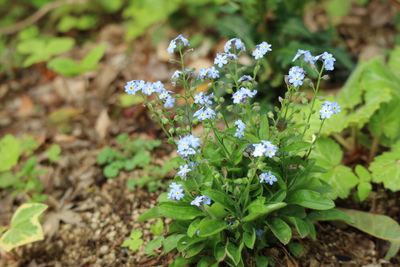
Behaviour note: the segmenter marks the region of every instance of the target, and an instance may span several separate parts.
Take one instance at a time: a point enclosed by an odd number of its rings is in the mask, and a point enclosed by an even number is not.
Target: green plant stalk
[[[369,163],[371,163],[374,159],[378,150],[379,146],[380,139],[381,135],[376,135],[378,136],[374,136],[370,152],[368,160]]]
[[[303,132],[301,139],[303,139],[305,134],[308,129],[307,125],[309,124],[311,117],[312,116],[315,103],[316,97],[317,99],[317,94],[319,90],[321,80],[323,71],[324,70],[324,66],[323,64],[320,71],[318,74],[317,87],[316,85],[315,90],[313,87],[314,93],[314,97],[313,95],[312,102],[310,108],[310,112],[307,119],[306,125]]]

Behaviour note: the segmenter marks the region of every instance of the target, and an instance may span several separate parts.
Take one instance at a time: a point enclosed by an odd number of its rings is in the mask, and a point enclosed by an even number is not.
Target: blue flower
[[[309,63],[313,65],[318,59],[318,57],[312,56],[310,52],[307,50],[304,54],[304,61]]]
[[[304,55],[307,51],[308,53],[308,50],[304,50],[298,49],[298,51],[294,58],[293,57],[292,63],[294,61],[302,55]]]
[[[271,185],[275,182],[279,180],[273,175],[271,171],[266,172],[268,173],[263,173],[259,175],[260,181],[260,183],[264,183],[262,182],[269,183]]]
[[[169,91],[165,89],[161,89],[160,92],[157,92],[159,96],[160,99],[165,99],[172,96],[169,95],[173,92],[171,91]]]
[[[228,63],[227,59],[227,55],[224,53],[218,53],[217,56],[214,61],[214,64],[219,65],[217,66],[221,68],[224,65]]]
[[[203,200],[203,196],[199,196],[197,197],[189,204],[194,205],[200,207],[200,205]]]
[[[192,135],[187,135],[179,140],[177,143],[178,150],[177,153],[182,156],[185,157],[196,154],[195,148],[198,148],[200,145],[200,139],[195,137]]]
[[[169,96],[165,98],[164,101],[164,107],[167,108],[172,108],[176,100],[176,99],[170,96]]]
[[[145,86],[142,90],[143,93],[147,95],[151,95],[154,91],[155,93],[155,90],[152,83],[151,82],[147,82]]]
[[[167,199],[171,199],[179,201],[180,199],[184,197],[183,189],[179,188],[183,185],[181,184],[176,184],[174,181],[169,187],[171,188],[170,193],[169,191]]]
[[[145,81],[141,80],[135,80],[127,82],[127,83],[125,87],[125,92],[128,94],[135,95],[137,91],[142,91],[142,89],[146,86]]]
[[[214,97],[214,94],[207,95],[203,92],[199,92],[201,93],[195,95],[194,98],[196,100],[193,102],[201,105],[212,105],[212,101],[211,98]]]
[[[244,45],[244,44],[241,39],[237,38],[233,38],[228,41],[227,42],[224,47],[224,51],[227,53],[230,53],[230,51],[232,48],[232,43],[234,43],[234,48],[237,50],[244,50],[246,49]]]
[[[269,141],[261,140],[262,143],[258,144],[253,144],[254,148],[253,156],[255,157],[259,157],[263,155],[264,155],[271,158],[274,156],[275,156],[277,149],[278,148]]]
[[[207,205],[210,205],[211,203],[211,198],[208,197],[203,195],[202,198],[203,196],[203,203]]]
[[[262,144],[253,144],[254,148],[253,155],[253,157],[261,157],[266,151],[266,147]]]
[[[256,46],[256,47],[252,54],[255,58],[256,59],[262,58],[268,51],[272,51],[271,46],[271,45],[264,41],[263,42],[257,45]]]
[[[330,71],[334,70],[334,61],[336,61],[336,59],[332,56],[333,55],[327,52],[324,52],[324,53],[320,55],[324,61],[324,66],[326,70]]]
[[[248,75],[243,75],[243,76],[239,78],[238,83],[241,83],[245,81],[252,81],[252,77]]]
[[[170,41],[170,44],[168,48],[167,49],[168,53],[172,54],[177,46],[178,45],[186,46],[190,46],[190,45],[187,39],[185,38],[180,34],[178,37]]]
[[[264,232],[263,230],[259,229],[260,230],[256,230],[256,232],[257,240],[261,240],[261,237]]]
[[[215,68],[213,65],[210,69],[209,67],[208,77],[214,79],[221,77],[219,75],[219,71],[216,69]]]
[[[250,89],[242,87],[236,92],[232,95],[233,103],[237,104],[245,102],[245,101],[248,97],[252,98],[253,97],[257,94],[257,90],[251,91]]]
[[[304,75],[300,73],[296,73],[292,75],[289,80],[289,83],[293,84],[295,87],[299,86],[303,84]]]
[[[201,68],[199,71],[199,73],[198,78],[203,80],[204,79],[208,76],[209,72],[209,69],[207,68]]]
[[[334,102],[327,101],[322,104],[322,109],[318,112],[321,113],[320,117],[321,119],[330,118],[332,114],[337,114],[341,111],[338,103],[334,101]]]
[[[188,164],[186,164],[184,165],[179,167],[180,169],[180,171],[176,174],[179,176],[184,180],[186,179],[187,173],[191,171],[193,169],[190,169]]]
[[[244,137],[245,124],[241,121],[243,120],[237,120],[235,123],[236,127],[237,125],[236,133],[233,135],[236,137],[240,139],[240,138]]]
[[[209,107],[205,108],[204,107],[199,110],[195,112],[193,116],[200,120],[201,121],[203,121],[207,119],[211,119],[215,116],[215,112],[210,108]]]

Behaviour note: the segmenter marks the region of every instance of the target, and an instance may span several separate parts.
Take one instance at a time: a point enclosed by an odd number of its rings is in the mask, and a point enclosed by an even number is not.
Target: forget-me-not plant
[[[291,242],[293,230],[302,238],[310,234],[315,239],[314,226],[307,214],[311,210],[327,210],[334,207],[333,201],[322,194],[329,186],[312,175],[321,168],[315,168],[315,160],[308,158],[320,131],[315,133],[312,140],[308,140],[305,134],[309,129],[311,117],[319,115],[321,129],[325,121],[340,111],[339,103],[324,101],[318,114],[314,109],[321,80],[323,72],[334,70],[335,58],[327,52],[314,56],[307,50],[299,49],[292,60],[298,64],[292,67],[284,80],[287,86],[286,94],[279,98],[280,106],[272,110],[266,110],[257,103],[257,93],[266,89],[257,87],[256,77],[263,59],[273,47],[264,41],[249,50],[255,61],[255,68],[247,70],[239,65],[238,60],[247,50],[243,41],[238,38],[231,39],[225,44],[223,52],[217,53],[213,66],[196,71],[186,68],[184,59],[190,45],[187,39],[180,35],[171,41],[167,51],[171,54],[179,54],[179,60],[172,59],[180,67],[171,77],[172,88],[158,81],[154,83],[137,80],[126,82],[125,91],[129,94],[140,94],[146,101],[148,96],[155,96],[145,103],[168,138],[168,142],[175,145],[178,157],[173,160],[179,167],[168,192],[159,197],[160,203],[140,216],[141,221],[158,217],[167,217],[173,219],[166,236],[157,239],[158,244],[168,251],[176,248],[181,254],[171,266],[181,266],[197,262],[199,266],[211,266],[223,262],[230,266],[265,266],[274,264],[274,259],[266,256],[263,251],[277,242],[285,244]],[[310,65],[318,77],[316,84],[308,82],[304,65]],[[308,107],[308,113],[303,113],[303,122],[293,121],[294,114],[299,113],[299,102]],[[300,88],[305,86],[310,86],[315,94],[309,102]],[[199,84],[208,83],[209,92],[198,91]],[[182,93],[176,95],[174,87],[179,86]],[[230,81],[218,80],[224,74]],[[183,105],[178,105],[177,98],[181,98]],[[193,131],[194,127],[198,128],[197,135]]]

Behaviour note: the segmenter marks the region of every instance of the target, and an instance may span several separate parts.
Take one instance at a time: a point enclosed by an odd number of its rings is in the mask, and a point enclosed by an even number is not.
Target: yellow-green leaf
[[[39,222],[38,217],[46,210],[48,206],[44,204],[36,203],[30,203],[28,204],[24,204],[16,210],[12,218],[11,224],[11,228],[3,234],[0,240],[0,246],[8,252],[14,248],[19,246],[37,241],[44,239],[42,228]]]

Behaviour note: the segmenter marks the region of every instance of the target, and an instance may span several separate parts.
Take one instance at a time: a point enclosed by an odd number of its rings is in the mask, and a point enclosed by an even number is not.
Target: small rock
[[[104,246],[101,246],[99,251],[100,251],[101,254],[106,254],[108,252],[109,248],[107,245],[102,245]]]

